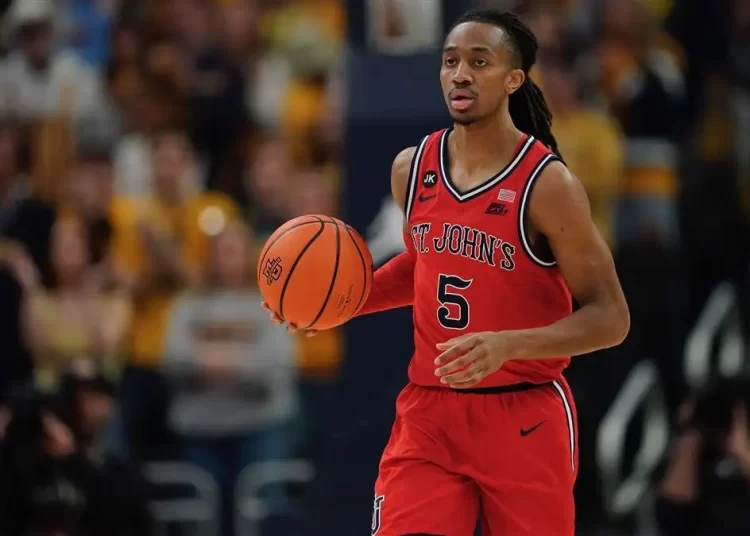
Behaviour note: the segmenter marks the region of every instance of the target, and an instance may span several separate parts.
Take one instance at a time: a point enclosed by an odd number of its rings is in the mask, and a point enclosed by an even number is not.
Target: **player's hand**
[[[478,384],[489,375],[500,369],[503,364],[511,358],[511,347],[506,332],[482,332],[464,335],[436,345],[438,349],[444,352],[433,361],[437,367],[434,374],[440,378],[440,382],[456,389],[471,388]]]
[[[263,308],[269,313],[271,320],[274,324],[280,325],[285,323],[283,319],[269,307],[267,303],[264,300],[262,303]],[[292,334],[296,333],[298,331],[298,327],[293,323],[287,323],[287,331]],[[311,337],[317,335],[317,330],[304,330],[304,335],[307,337]]]

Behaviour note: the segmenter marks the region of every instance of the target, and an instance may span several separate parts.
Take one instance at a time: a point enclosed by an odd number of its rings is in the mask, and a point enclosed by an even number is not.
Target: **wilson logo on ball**
[[[279,257],[267,260],[263,273],[266,280],[267,285],[270,285],[279,280],[282,273],[281,258]]]

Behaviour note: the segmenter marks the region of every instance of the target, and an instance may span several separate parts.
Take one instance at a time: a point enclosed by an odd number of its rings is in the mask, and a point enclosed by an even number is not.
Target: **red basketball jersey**
[[[545,326],[572,313],[571,295],[550,252],[533,247],[527,234],[529,197],[535,182],[546,165],[558,158],[532,136],[523,137],[510,163],[498,173],[483,183],[465,192],[460,192],[451,182],[447,141],[452,128],[428,135],[419,145],[411,167],[405,211],[412,242],[417,254],[414,277],[415,293],[413,312],[415,331],[415,352],[409,367],[409,380],[420,385],[442,385],[434,374],[434,359],[440,354],[435,345],[465,333],[524,329]],[[557,379],[569,362],[569,355],[554,359],[510,361],[476,387],[496,387],[524,382],[541,383]]]

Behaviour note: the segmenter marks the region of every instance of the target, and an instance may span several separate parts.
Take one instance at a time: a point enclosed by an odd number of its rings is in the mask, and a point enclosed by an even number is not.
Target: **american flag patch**
[[[505,189],[500,189],[497,196],[498,200],[500,200],[511,203],[515,201],[516,196],[516,192],[511,190]]]

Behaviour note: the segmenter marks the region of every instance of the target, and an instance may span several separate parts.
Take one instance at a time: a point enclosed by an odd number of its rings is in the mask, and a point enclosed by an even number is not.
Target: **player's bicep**
[[[582,184],[561,163],[555,162],[547,167],[537,181],[530,202],[530,220],[535,230],[545,236],[570,291],[580,304],[601,300],[625,304],[610,250],[592,220],[589,202]]]
[[[417,149],[416,147],[410,147],[401,151],[396,157],[393,162],[391,173],[391,191],[393,199],[402,211],[405,211],[407,195],[407,190],[411,166]]]
[[[391,173],[391,192],[394,201],[398,206],[404,215],[406,211],[407,197],[407,192],[409,181],[409,177],[413,160],[417,151],[417,147],[410,147],[401,151],[394,160]],[[415,253],[408,227],[408,222],[404,218],[403,225],[404,244],[409,252]]]

